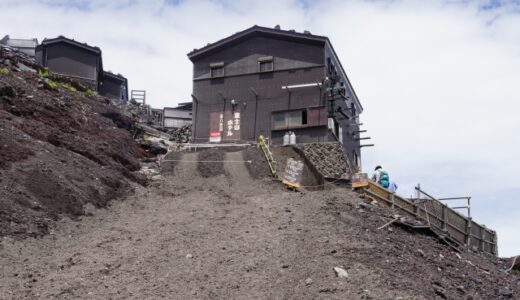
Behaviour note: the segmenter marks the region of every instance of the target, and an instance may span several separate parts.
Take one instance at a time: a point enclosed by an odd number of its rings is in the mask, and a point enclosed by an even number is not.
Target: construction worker
[[[385,188],[388,188],[390,185],[389,176],[387,172],[383,170],[381,166],[379,164],[377,167],[376,165],[374,172],[372,176],[372,180],[380,185]]]

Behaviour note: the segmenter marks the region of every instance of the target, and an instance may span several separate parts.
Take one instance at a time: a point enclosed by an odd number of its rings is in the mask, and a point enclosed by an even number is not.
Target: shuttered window
[[[211,63],[210,66],[210,77],[213,78],[224,77],[224,62],[218,62],[216,63]]]
[[[307,110],[297,110],[295,111],[277,112],[272,114],[273,125],[273,129],[282,129],[289,128],[300,127],[307,124]]]
[[[258,60],[259,72],[270,72],[274,71],[273,57],[271,56],[268,56],[264,57],[260,57]]]

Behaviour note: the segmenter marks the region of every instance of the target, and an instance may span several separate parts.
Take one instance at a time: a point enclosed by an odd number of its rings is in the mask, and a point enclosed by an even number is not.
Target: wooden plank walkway
[[[486,227],[459,213],[440,201],[435,199],[424,199],[414,202],[399,196],[382,187],[374,182],[368,181],[364,186],[357,188],[358,191],[368,197],[409,216],[424,220],[435,232],[453,240],[459,244],[477,248],[482,251],[495,255],[498,255],[496,232]]]

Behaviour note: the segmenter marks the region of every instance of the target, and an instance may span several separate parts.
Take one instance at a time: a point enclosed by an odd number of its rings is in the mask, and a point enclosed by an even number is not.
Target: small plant
[[[58,84],[55,82],[50,80],[49,82],[48,80],[48,84],[50,88],[55,90],[56,88],[57,90]]]
[[[60,83],[61,86],[66,89],[72,92],[77,92],[77,89],[69,83]]]
[[[89,96],[95,96],[97,93],[89,87],[85,92],[86,95]]]
[[[40,69],[38,72],[38,76],[42,78],[48,78],[50,74],[48,70],[44,70]]]
[[[0,68],[0,74],[4,76],[7,76],[9,73],[9,69],[6,67],[2,67],[4,68]]]

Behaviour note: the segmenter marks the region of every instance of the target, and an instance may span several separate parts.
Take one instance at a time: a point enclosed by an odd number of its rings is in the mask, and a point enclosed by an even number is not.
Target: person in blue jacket
[[[390,182],[388,172],[384,171],[380,165],[378,165],[377,167],[376,165],[374,172],[372,176],[372,180],[380,185],[385,188],[387,188],[390,186]]]

